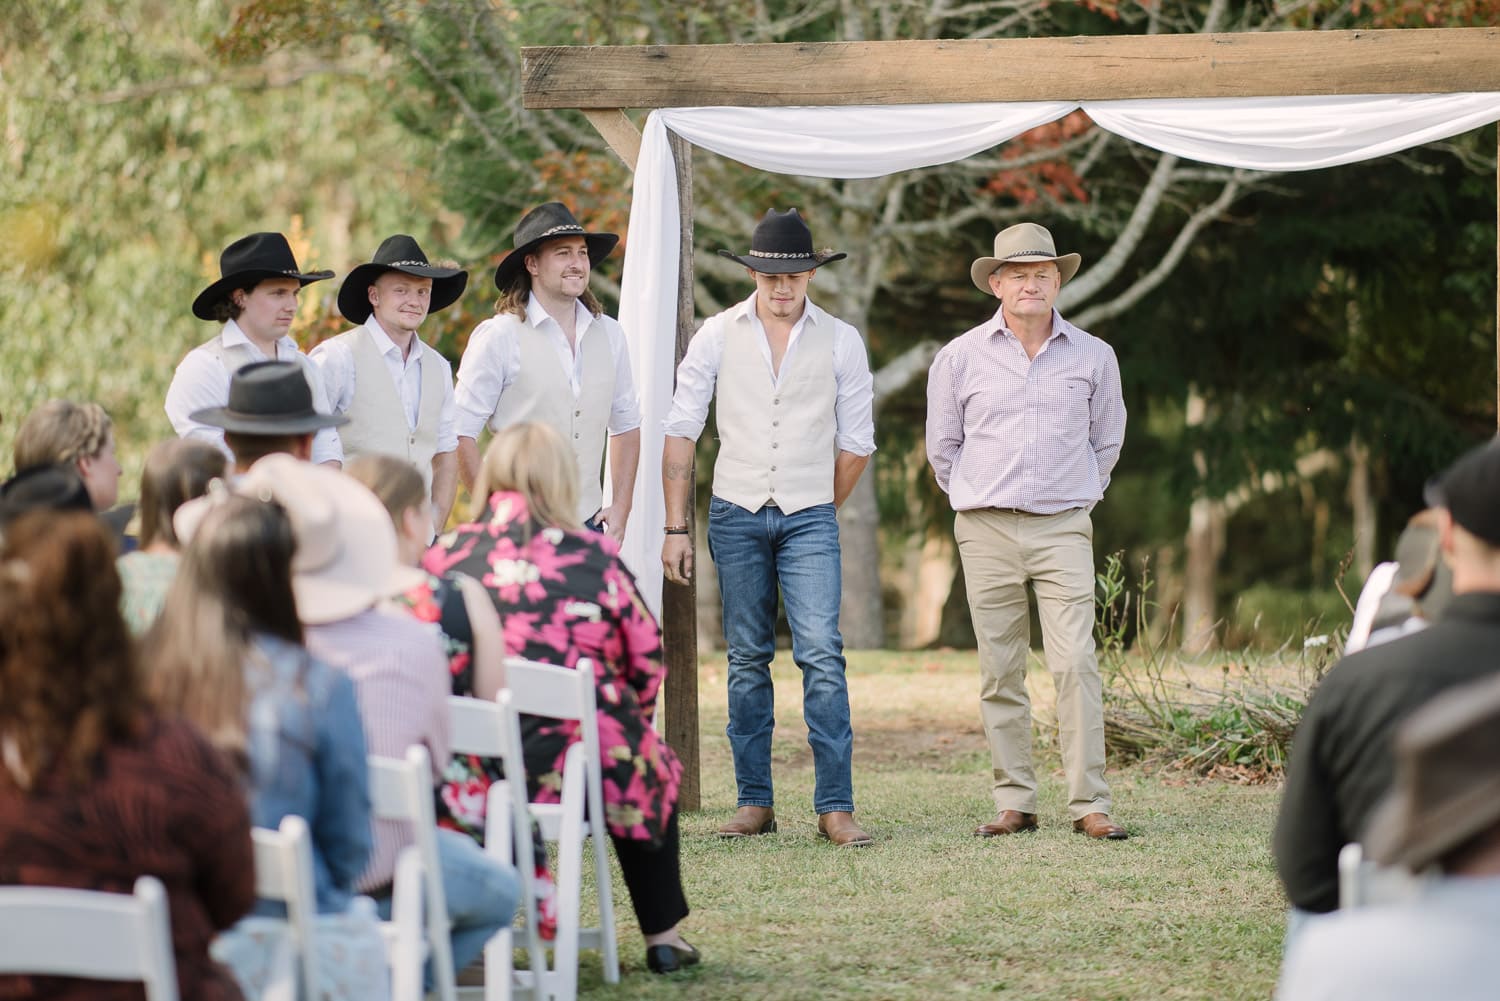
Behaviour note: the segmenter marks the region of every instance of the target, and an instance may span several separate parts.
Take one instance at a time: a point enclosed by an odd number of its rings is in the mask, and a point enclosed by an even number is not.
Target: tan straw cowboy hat
[[[1065,284],[1077,273],[1082,259],[1077,252],[1058,256],[1051,233],[1045,227],[1032,223],[1020,223],[1001,231],[994,239],[994,256],[977,258],[971,265],[971,277],[976,287],[987,295],[993,294],[988,281],[990,274],[1006,263],[1032,263],[1056,261],[1061,273],[1061,284]]]

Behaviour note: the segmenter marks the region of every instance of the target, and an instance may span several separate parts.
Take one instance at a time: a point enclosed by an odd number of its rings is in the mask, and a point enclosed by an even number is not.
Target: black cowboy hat
[[[619,241],[618,235],[610,233],[587,233],[567,207],[559,202],[548,202],[528,212],[516,226],[513,237],[514,248],[499,264],[495,273],[495,284],[502,292],[508,290],[517,272],[524,267],[524,258],[548,240],[579,236],[583,237],[587,246],[591,267],[595,267],[610,254]]]
[[[223,251],[220,258],[221,278],[207,287],[193,302],[192,311],[197,318],[214,321],[214,307],[227,298],[232,289],[248,287],[268,278],[289,278],[297,280],[302,286],[335,276],[332,270],[301,273],[286,237],[279,233],[255,233],[234,242]]]
[[[718,253],[757,272],[769,274],[789,274],[812,270],[822,265],[843,259],[848,255],[827,250],[814,251],[810,229],[795,207],[782,214],[771,208],[753,230],[750,253],[744,258],[722,249]]]
[[[402,233],[383,240],[370,262],[355,267],[344,279],[337,298],[338,310],[348,320],[359,325],[367,321],[372,311],[367,289],[386,271],[395,271],[418,277],[432,279],[433,284],[428,313],[438,312],[455,302],[465,290],[468,276],[466,270],[432,265],[414,238]]]
[[[311,387],[300,363],[285,361],[249,362],[231,376],[227,406],[199,410],[190,415],[191,420],[237,433],[268,435],[303,434],[348,423],[347,417],[316,412],[313,405]]]

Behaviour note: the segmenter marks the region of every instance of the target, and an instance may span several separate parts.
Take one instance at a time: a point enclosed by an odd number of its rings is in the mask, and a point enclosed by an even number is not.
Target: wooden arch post
[[[523,48],[522,91],[525,109],[580,109],[612,149],[634,171],[642,137],[623,110],[710,106],[777,107],[1279,96],[1500,92],[1500,28],[1444,28],[1006,39],[652,46],[552,46]],[[665,733],[685,765],[680,806],[691,811],[700,807],[695,587],[664,584],[663,607],[667,677]],[[672,134],[682,219],[676,359],[679,363],[693,331],[692,194],[691,144]],[[1500,425],[1500,243],[1497,239],[1497,421]],[[653,475],[653,456],[642,456],[643,475]]]

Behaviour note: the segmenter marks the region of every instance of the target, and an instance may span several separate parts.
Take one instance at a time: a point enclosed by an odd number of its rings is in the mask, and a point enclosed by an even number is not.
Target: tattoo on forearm
[[[665,464],[664,471],[666,479],[671,480],[686,480],[692,478],[692,474],[693,468],[691,463],[669,462]]]

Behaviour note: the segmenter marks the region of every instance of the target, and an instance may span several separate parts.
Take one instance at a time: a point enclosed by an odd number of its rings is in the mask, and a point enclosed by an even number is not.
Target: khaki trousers
[[[992,754],[993,794],[997,809],[1037,813],[1036,780],[1032,759],[1031,710],[1024,679],[1030,644],[1026,584],[1029,580],[1036,595],[1046,664],[1054,680],[1063,761],[1069,794],[1068,811],[1074,821],[1092,812],[1110,813],[1110,794],[1104,778],[1105,759],[1101,683],[1094,645],[1094,574],[1091,519],[1085,509],[1078,508],[1052,515],[1037,515],[997,508],[957,512],[955,528],[973,626],[978,640],[981,675],[981,719]]]

